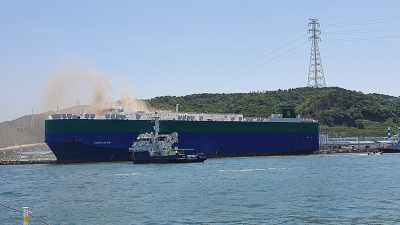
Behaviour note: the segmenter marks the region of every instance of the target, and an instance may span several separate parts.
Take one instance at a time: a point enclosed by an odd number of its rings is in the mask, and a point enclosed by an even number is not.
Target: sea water
[[[0,204],[21,210],[26,205],[33,215],[51,225],[134,224],[393,224],[400,223],[400,154],[369,155],[365,154],[333,154],[326,155],[223,158],[209,159],[203,163],[181,164],[157,164],[137,165],[130,162],[104,163],[29,165],[20,165],[0,166],[1,179],[0,194]],[[22,213],[0,206],[0,224],[22,224]],[[44,224],[30,217],[29,225]]]

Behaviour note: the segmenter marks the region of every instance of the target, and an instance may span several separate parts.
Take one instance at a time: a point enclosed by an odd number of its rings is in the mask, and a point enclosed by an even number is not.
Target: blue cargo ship
[[[318,124],[316,120],[302,118],[294,113],[294,108],[281,108],[281,114],[273,114],[268,118],[260,118],[244,117],[240,114],[192,114],[173,112],[158,112],[157,114],[160,118],[160,130],[179,132],[179,148],[193,148],[200,152],[204,153],[207,158],[220,157],[255,156],[286,155],[311,154],[319,148]],[[81,113],[77,115],[71,114],[55,114],[45,121],[45,141],[57,158],[57,163],[98,162],[121,161],[129,161],[130,157],[127,153],[133,142],[139,134],[153,131],[155,112],[131,112],[119,109],[111,110],[104,115],[98,116],[91,114]]]

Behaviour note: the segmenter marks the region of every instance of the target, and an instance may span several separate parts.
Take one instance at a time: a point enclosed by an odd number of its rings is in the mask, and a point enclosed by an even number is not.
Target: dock
[[[45,143],[37,143],[35,144],[31,144],[12,146],[7,147],[3,148],[0,148],[0,165],[9,165],[32,164],[53,164],[57,162],[57,159]]]
[[[28,158],[16,159],[6,158],[0,159],[0,165],[12,165],[31,164],[54,164],[57,162],[56,158],[52,158],[49,157],[45,158]]]

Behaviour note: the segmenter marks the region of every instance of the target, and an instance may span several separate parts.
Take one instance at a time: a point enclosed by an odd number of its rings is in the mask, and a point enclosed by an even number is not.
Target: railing
[[[23,214],[23,225],[28,225],[29,217],[29,216],[35,219],[44,224],[49,225],[51,224],[47,223],[44,221],[35,216],[33,216],[31,211],[29,211],[29,207],[23,207],[23,210],[19,210],[8,206],[3,204],[0,204],[0,206],[13,210],[18,212],[22,212]]]

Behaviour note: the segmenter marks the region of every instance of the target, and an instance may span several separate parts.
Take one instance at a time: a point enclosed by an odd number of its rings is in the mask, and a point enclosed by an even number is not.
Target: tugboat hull
[[[131,158],[132,161],[136,164],[158,163],[187,163],[204,162],[207,158],[203,155],[205,154],[190,155],[184,154],[165,156],[150,156],[150,154],[147,150],[142,152],[132,152],[129,154]]]

